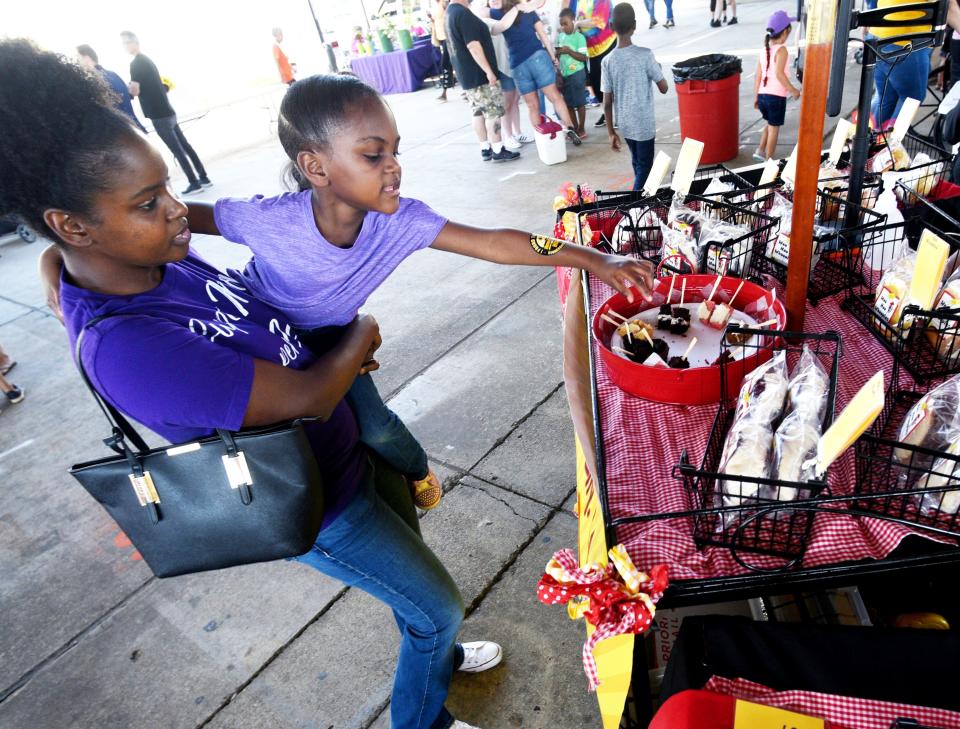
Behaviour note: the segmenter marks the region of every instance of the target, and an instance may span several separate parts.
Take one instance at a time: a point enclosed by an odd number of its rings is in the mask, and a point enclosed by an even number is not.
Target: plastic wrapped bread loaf
[[[954,441],[960,439],[960,375],[957,375],[929,392],[912,407],[901,425],[897,440],[902,443],[935,451],[946,451]],[[935,459],[934,456],[902,448],[894,449],[894,457],[898,463],[910,466],[914,469],[929,469]]]
[[[829,377],[819,359],[805,346],[791,376],[788,388],[789,392],[788,411],[797,412],[806,420],[821,425],[826,410],[829,387]]]

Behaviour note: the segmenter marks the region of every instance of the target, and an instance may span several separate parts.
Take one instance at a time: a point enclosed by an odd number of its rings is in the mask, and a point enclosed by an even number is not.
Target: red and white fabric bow
[[[593,563],[581,569],[572,550],[564,549],[554,554],[538,584],[537,597],[544,604],[567,604],[570,619],[585,618],[595,629],[584,645],[582,654],[584,668],[591,692],[599,685],[596,663],[593,652],[598,642],[613,636],[632,633],[637,634],[649,629],[656,610],[655,605],[668,584],[668,572],[666,564],[652,568],[649,574],[638,571],[622,545],[617,545],[609,550],[610,561],[605,568]]]

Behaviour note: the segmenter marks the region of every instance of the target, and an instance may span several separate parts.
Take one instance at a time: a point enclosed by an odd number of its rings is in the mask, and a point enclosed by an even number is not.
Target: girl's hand
[[[796,88],[792,88],[791,93],[791,97],[795,100],[800,98],[801,94],[801,90]]]
[[[759,109],[759,103],[758,98],[755,98],[753,105],[754,109]]]
[[[631,304],[635,299],[634,290],[638,291],[643,298],[648,301],[652,300],[651,292],[655,283],[655,269],[652,263],[648,261],[641,261],[624,256],[607,254],[603,258],[592,272],[610,286],[626,296]]]
[[[621,142],[619,136],[615,131],[609,135],[610,144],[613,151],[619,152],[621,148]]]

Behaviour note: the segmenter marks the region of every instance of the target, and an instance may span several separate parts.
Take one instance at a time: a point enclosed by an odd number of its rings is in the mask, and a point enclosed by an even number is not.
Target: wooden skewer
[[[756,325],[759,329],[760,328],[774,324],[778,323],[778,319],[774,318]]]
[[[697,337],[694,337],[690,343],[688,347],[683,356],[683,359],[687,359],[690,353],[694,347],[697,343]]]
[[[628,318],[624,316],[616,311],[612,309],[608,309],[608,312],[612,315],[623,321],[628,321]]]
[[[682,307],[684,303],[685,295],[686,283],[686,279],[684,279],[682,285],[681,297],[680,302],[680,306]]]
[[[651,345],[652,347],[654,343],[649,334],[645,328],[641,328],[641,332]]]
[[[615,352],[626,355],[630,357],[631,353],[628,351],[622,348],[617,346],[613,346],[612,348]]]
[[[666,304],[672,304],[672,293],[674,289],[676,278],[676,274],[673,274],[672,277]]]
[[[714,286],[707,300],[711,302],[717,290],[722,279],[722,273],[717,278]]]
[[[603,313],[599,316],[605,321],[612,324],[618,328],[621,326],[621,323],[608,316],[606,313]]]
[[[732,307],[733,303],[737,297],[745,282],[745,280],[742,280],[740,284],[736,290],[733,296],[730,301],[730,305],[732,309]]]

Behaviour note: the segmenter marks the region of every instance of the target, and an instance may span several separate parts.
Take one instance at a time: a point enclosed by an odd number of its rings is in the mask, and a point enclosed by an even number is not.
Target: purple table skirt
[[[418,90],[426,76],[438,68],[438,59],[433,45],[425,44],[408,51],[400,50],[389,53],[353,58],[351,64],[353,72],[362,80],[375,88],[383,94],[404,93]]]

